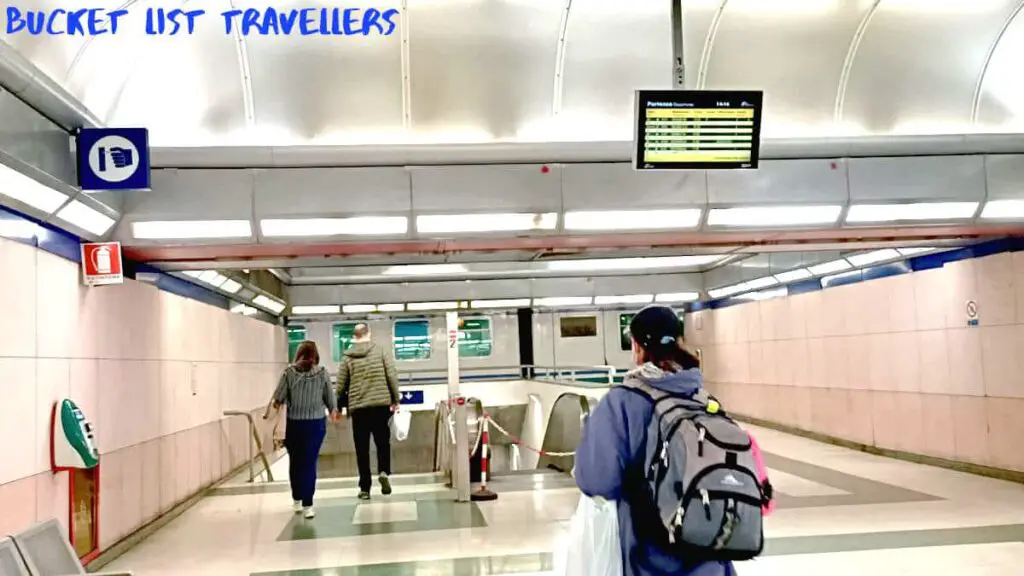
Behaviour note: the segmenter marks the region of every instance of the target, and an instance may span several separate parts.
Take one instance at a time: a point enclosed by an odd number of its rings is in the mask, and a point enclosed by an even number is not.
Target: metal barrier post
[[[452,456],[453,483],[456,491],[456,502],[469,502],[470,496],[469,447],[466,402],[460,391],[459,358],[458,344],[459,340],[458,312],[447,312],[446,317],[446,324],[448,336],[448,390],[451,410],[454,414],[455,432],[455,444]]]
[[[492,501],[498,498],[497,494],[489,490],[487,484],[489,472],[489,458],[490,454],[489,433],[489,426],[490,416],[485,414],[482,422],[481,439],[481,485],[479,490],[471,495],[471,500],[476,501]]]

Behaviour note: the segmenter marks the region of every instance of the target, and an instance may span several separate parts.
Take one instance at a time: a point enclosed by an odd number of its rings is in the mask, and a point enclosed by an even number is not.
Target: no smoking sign
[[[968,300],[965,305],[965,313],[968,327],[975,327],[979,325],[978,312],[978,307],[976,301]]]

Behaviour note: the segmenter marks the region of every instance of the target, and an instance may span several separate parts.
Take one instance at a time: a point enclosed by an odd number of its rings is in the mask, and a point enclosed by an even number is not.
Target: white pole
[[[453,311],[446,314],[446,338],[448,358],[448,384],[449,400],[455,420],[455,445],[452,457],[453,484],[456,490],[456,502],[469,502],[471,490],[469,464],[469,450],[467,416],[467,409],[464,398],[460,392],[459,355],[458,343],[459,339],[458,313]]]

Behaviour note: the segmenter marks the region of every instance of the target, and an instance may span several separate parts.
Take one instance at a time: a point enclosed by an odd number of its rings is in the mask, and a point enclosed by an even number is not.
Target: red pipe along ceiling
[[[829,242],[921,241],[947,239],[980,239],[1010,236],[1024,236],[1024,224],[978,225],[766,231],[720,232],[699,232],[573,236],[540,236],[504,238],[462,238],[438,240],[399,240],[368,242],[240,244],[177,246],[124,246],[125,257],[141,262],[172,262],[303,257],[397,254],[442,254],[474,252],[573,250],[629,248],[652,248],[716,246],[769,246],[792,245],[795,251],[802,244]]]

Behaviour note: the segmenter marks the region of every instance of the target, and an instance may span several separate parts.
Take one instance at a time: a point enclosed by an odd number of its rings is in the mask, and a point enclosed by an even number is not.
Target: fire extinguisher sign
[[[81,255],[83,275],[83,283],[88,286],[119,284],[123,283],[123,270],[121,252],[121,246],[119,242],[105,242],[103,243],[82,243],[81,248]]]

